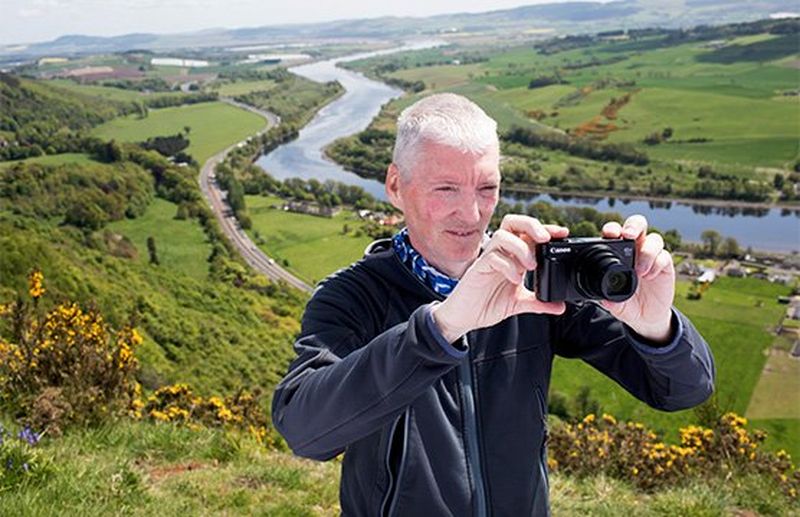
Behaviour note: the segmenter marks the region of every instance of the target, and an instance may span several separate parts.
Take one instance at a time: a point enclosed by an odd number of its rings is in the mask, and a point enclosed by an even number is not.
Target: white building
[[[208,67],[210,62],[203,60],[197,60],[177,58],[152,58],[150,64],[156,66],[168,66],[191,67]]]

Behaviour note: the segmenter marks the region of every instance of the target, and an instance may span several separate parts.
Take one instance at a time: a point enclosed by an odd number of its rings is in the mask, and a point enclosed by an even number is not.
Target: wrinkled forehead
[[[446,145],[426,141],[419,149],[419,154],[412,176],[427,183],[432,182],[440,182],[465,183],[499,181],[500,176],[499,167],[499,148],[494,144],[479,152],[470,152]]]

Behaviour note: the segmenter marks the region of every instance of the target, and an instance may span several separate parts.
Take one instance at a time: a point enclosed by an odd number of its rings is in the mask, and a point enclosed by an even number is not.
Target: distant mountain
[[[135,49],[165,50],[184,48],[218,47],[264,43],[288,43],[300,40],[355,38],[388,39],[421,37],[453,33],[497,31],[508,33],[530,29],[551,29],[557,34],[575,33],[658,26],[670,28],[749,21],[767,17],[774,13],[787,11],[787,2],[772,0],[741,1],[721,0],[620,0],[604,3],[586,1],[532,5],[480,13],[461,13],[421,17],[387,17],[334,21],[321,23],[268,26],[237,29],[211,29],[181,34],[130,34],[111,37],[99,37],[76,35],[62,36],[52,41],[26,45],[0,46],[0,60],[9,61],[47,55],[68,55],[103,52],[115,52]]]

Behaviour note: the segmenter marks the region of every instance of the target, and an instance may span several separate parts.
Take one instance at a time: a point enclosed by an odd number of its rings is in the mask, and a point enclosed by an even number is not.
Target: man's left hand
[[[604,300],[600,303],[616,317],[643,337],[657,343],[667,343],[672,337],[671,321],[672,315],[671,308],[674,300],[676,275],[672,258],[669,252],[664,249],[664,241],[658,233],[647,234],[648,223],[644,216],[634,215],[626,220],[622,226],[616,222],[610,222],[603,225],[602,234],[604,238],[624,238],[636,240],[636,256],[635,267],[638,278],[638,286],[634,295],[624,302],[612,302]]]

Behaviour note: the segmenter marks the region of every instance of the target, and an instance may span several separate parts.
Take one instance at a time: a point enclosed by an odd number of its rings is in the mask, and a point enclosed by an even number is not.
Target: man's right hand
[[[465,272],[448,298],[432,309],[433,319],[445,338],[452,343],[461,336],[472,330],[491,326],[513,315],[529,312],[534,313],[561,314],[565,309],[564,302],[541,302],[523,283],[526,272],[536,268],[534,245],[548,242],[552,238],[565,238],[568,234],[569,229],[555,225],[544,225],[534,218],[521,215],[506,215],[483,252]]]

